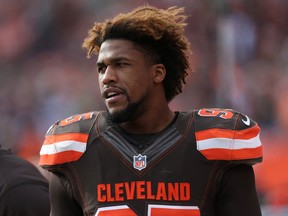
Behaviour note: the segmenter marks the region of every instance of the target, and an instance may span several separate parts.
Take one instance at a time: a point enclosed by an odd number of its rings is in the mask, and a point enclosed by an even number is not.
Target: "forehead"
[[[138,46],[133,42],[128,40],[122,39],[112,39],[104,42],[102,44],[99,51],[98,58],[98,62],[101,61],[117,58],[125,58],[132,59],[140,57],[143,57],[143,55],[141,51],[140,52],[140,47]]]

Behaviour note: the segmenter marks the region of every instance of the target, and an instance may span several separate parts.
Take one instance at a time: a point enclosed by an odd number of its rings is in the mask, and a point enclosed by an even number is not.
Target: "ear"
[[[166,69],[164,65],[162,64],[155,64],[154,67],[154,82],[157,83],[161,83],[164,79],[166,75]]]

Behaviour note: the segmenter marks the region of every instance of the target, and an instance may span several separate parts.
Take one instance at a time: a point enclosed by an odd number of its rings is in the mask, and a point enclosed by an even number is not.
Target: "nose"
[[[101,80],[99,81],[106,85],[111,83],[116,82],[117,79],[116,72],[111,65],[109,66],[107,66],[105,72],[106,73],[100,74],[99,78]]]

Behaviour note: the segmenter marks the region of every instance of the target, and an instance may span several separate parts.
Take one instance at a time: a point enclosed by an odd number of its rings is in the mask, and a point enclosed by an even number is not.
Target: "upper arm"
[[[255,179],[254,172],[252,166],[242,164],[228,169],[224,175],[222,179],[220,188],[216,200],[216,207],[217,215],[222,216],[244,216],[261,216],[261,212],[257,194],[255,184]]]
[[[51,212],[50,216],[67,216],[65,215],[74,216],[82,216],[83,214],[81,207],[73,197],[71,189],[69,184],[65,179],[54,174],[51,174],[50,183],[50,192],[49,190],[50,196],[51,208]]]

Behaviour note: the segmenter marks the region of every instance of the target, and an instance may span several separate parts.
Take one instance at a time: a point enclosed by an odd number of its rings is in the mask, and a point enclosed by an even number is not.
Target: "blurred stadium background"
[[[262,140],[264,147],[264,163],[255,166],[257,187],[264,215],[279,216],[288,215],[288,65],[288,0],[159,0],[144,2],[164,8],[175,5],[184,7],[189,17],[186,33],[191,42],[194,55],[191,61],[195,69],[191,74],[183,94],[171,103],[172,108],[183,110],[204,107],[222,107],[231,108],[246,113],[259,123],[262,128]],[[103,108],[102,100],[99,96],[95,66],[95,58],[87,61],[85,51],[81,49],[81,43],[95,20],[100,21],[144,3],[139,0],[123,0],[119,1],[107,0],[63,0],[59,1],[53,0],[0,0],[0,141],[3,146],[11,148],[19,155],[37,165],[38,153],[45,133],[49,126],[57,120],[74,114]]]

